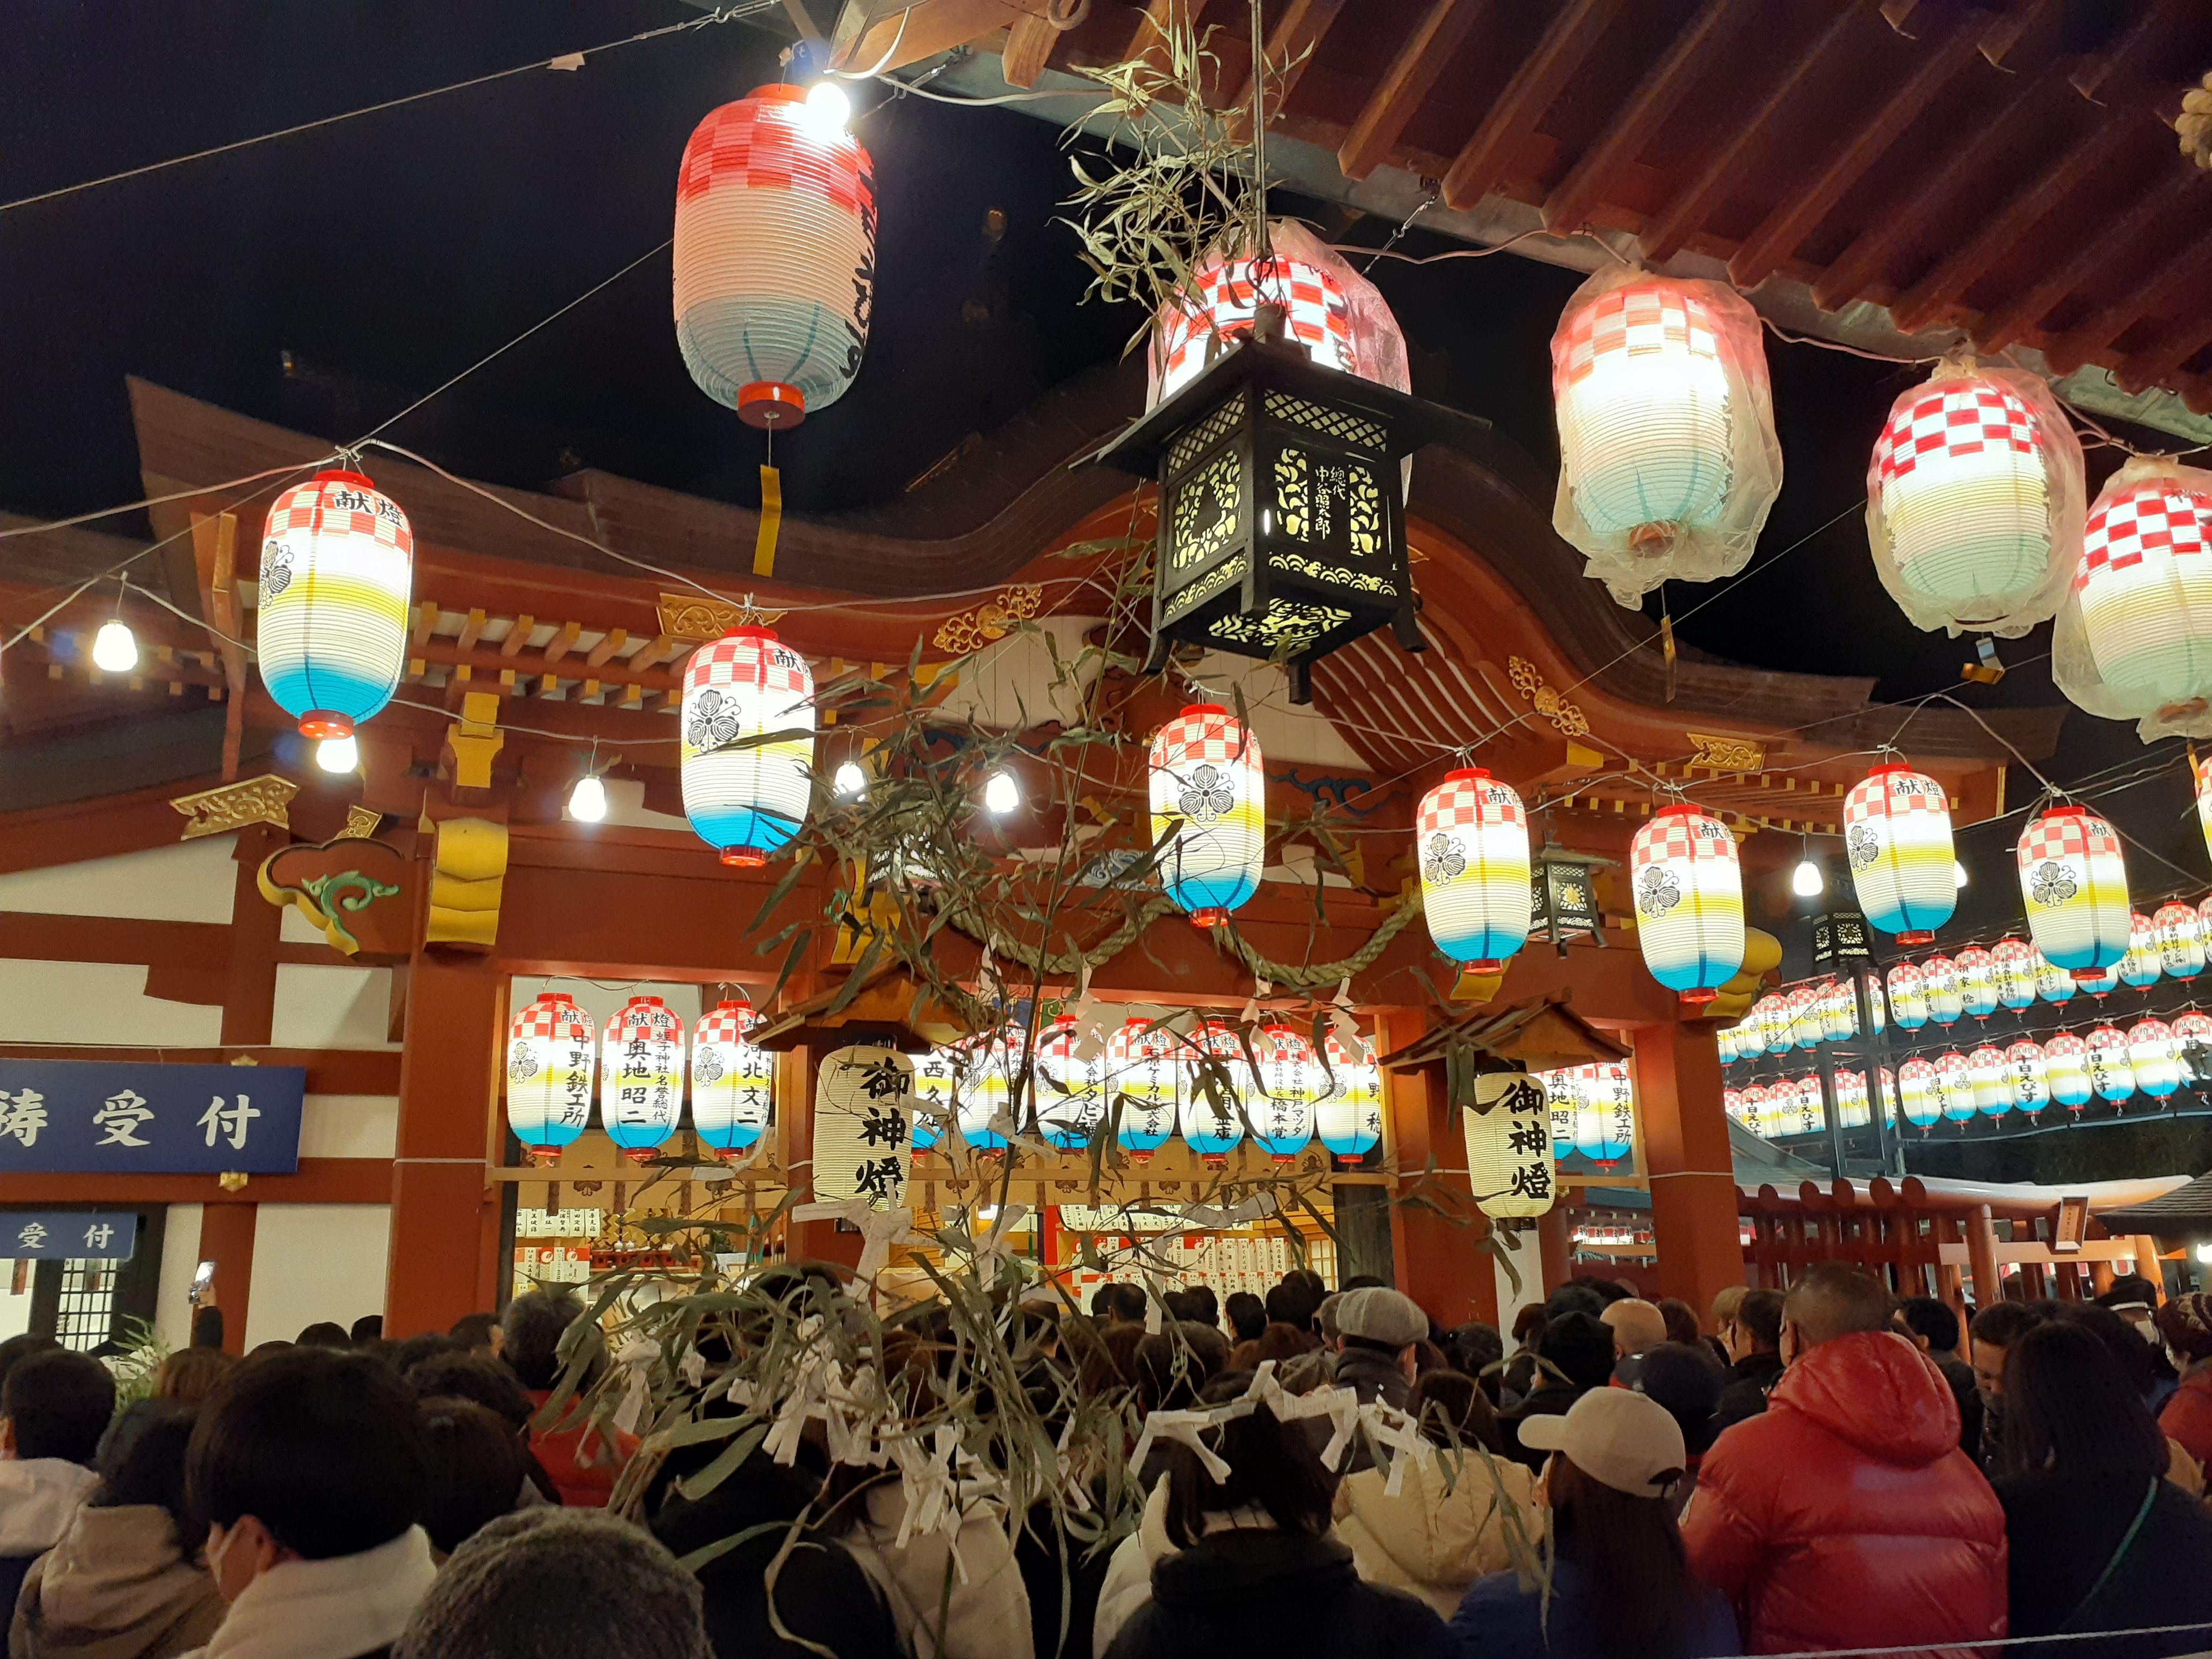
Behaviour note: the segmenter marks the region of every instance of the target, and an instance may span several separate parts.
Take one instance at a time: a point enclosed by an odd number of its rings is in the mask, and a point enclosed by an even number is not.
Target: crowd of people
[[[1895,1298],[1873,1273],[1832,1262],[1804,1271],[1788,1291],[1730,1289],[1707,1312],[1584,1278],[1521,1313],[1509,1342],[1486,1324],[1439,1329],[1410,1297],[1370,1280],[1328,1294],[1312,1273],[1291,1273],[1264,1297],[1109,1284],[1082,1310],[1013,1288],[998,1304],[1014,1376],[960,1389],[1037,1402],[1039,1434],[1076,1403],[1119,1415],[1125,1465],[1082,1473],[1076,1503],[1012,1512],[976,1491],[929,1522],[894,1465],[836,1452],[821,1425],[733,1388],[708,1413],[661,1413],[641,1440],[597,1405],[608,1358],[573,1293],[538,1291],[440,1334],[386,1340],[378,1324],[315,1326],[240,1359],[206,1346],[168,1355],[144,1398],[118,1406],[115,1377],[98,1359],[30,1336],[0,1343],[0,1585],[12,1595],[9,1659],[1237,1659],[1309,1650],[1342,1659],[1680,1659],[1857,1649],[1960,1651],[2021,1636],[2125,1659],[2212,1650],[2212,1515],[2202,1496],[2212,1441],[2212,1302],[2123,1279],[2095,1303],[2002,1301],[1971,1316],[1931,1297]],[[908,1391],[945,1370],[929,1310],[876,1329],[873,1364]],[[856,1309],[827,1270],[788,1267],[754,1288],[814,1331]],[[684,1371],[702,1401],[771,1327],[738,1321],[699,1340]]]

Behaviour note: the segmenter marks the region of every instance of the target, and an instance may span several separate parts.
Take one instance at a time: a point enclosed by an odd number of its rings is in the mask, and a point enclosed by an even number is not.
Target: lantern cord
[[[778,9],[781,0],[739,0],[694,19],[657,27],[598,46],[545,58],[442,86],[396,97],[371,105],[42,191],[0,204],[1,214],[248,148],[539,70],[580,68],[582,59],[627,46],[736,20]]]

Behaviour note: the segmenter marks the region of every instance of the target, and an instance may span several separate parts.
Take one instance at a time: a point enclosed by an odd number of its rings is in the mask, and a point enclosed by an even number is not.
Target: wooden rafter
[[[2099,237],[2084,239],[2070,255],[2050,267],[2033,283],[1992,309],[1976,334],[1978,345],[1985,351],[1996,352],[2032,330],[2057,305],[2109,263],[2122,255],[2152,225],[2164,222],[2193,201],[2206,186],[2197,172],[2185,166],[2171,169],[2164,179],[2142,191],[2134,204]]]
[[[2180,367],[2212,343],[2212,317],[2201,317],[2171,329],[2157,343],[2131,355],[2117,377],[2124,390],[2135,392],[2165,383]]]
[[[1347,179],[1363,179],[1389,157],[1409,121],[1430,93],[1486,9],[1487,0],[1431,0],[1366,100],[1338,151],[1338,166]]]
[[[1456,210],[1473,207],[1498,183],[1520,146],[1537,125],[1570,77],[1589,55],[1626,0],[1565,0],[1535,50],[1492,106],[1455,157],[1442,184],[1445,204]]]
[[[2069,372],[2118,338],[2133,324],[2144,317],[2160,315],[2160,308],[2177,293],[2198,289],[2208,279],[2207,262],[2212,259],[2212,222],[2208,222],[2187,245],[2170,258],[2147,266],[2137,282],[2045,348],[2046,355],[2060,373]]]

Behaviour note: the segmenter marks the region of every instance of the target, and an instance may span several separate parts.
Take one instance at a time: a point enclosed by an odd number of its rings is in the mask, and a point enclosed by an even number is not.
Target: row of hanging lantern
[[[1531,1073],[1547,1096],[1552,1155],[1558,1161],[1578,1155],[1606,1171],[1633,1156],[1636,1146],[1636,1106],[1632,1070],[1627,1061],[1610,1061]]]

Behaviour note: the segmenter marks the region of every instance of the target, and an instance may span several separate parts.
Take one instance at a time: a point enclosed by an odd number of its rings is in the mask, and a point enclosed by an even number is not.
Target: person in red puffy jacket
[[[1893,1645],[1967,1646],[2007,1634],[2008,1563],[2004,1512],[1982,1473],[1959,1447],[1958,1409],[1951,1390],[1932,1362],[1887,1328],[1891,1298],[1878,1279],[1839,1262],[1812,1267],[1787,1297],[1781,1349],[1788,1368],[1769,1397],[1767,1411],[1725,1430],[1705,1457],[1681,1530],[1694,1572],[1735,1602],[1748,1654]]]

